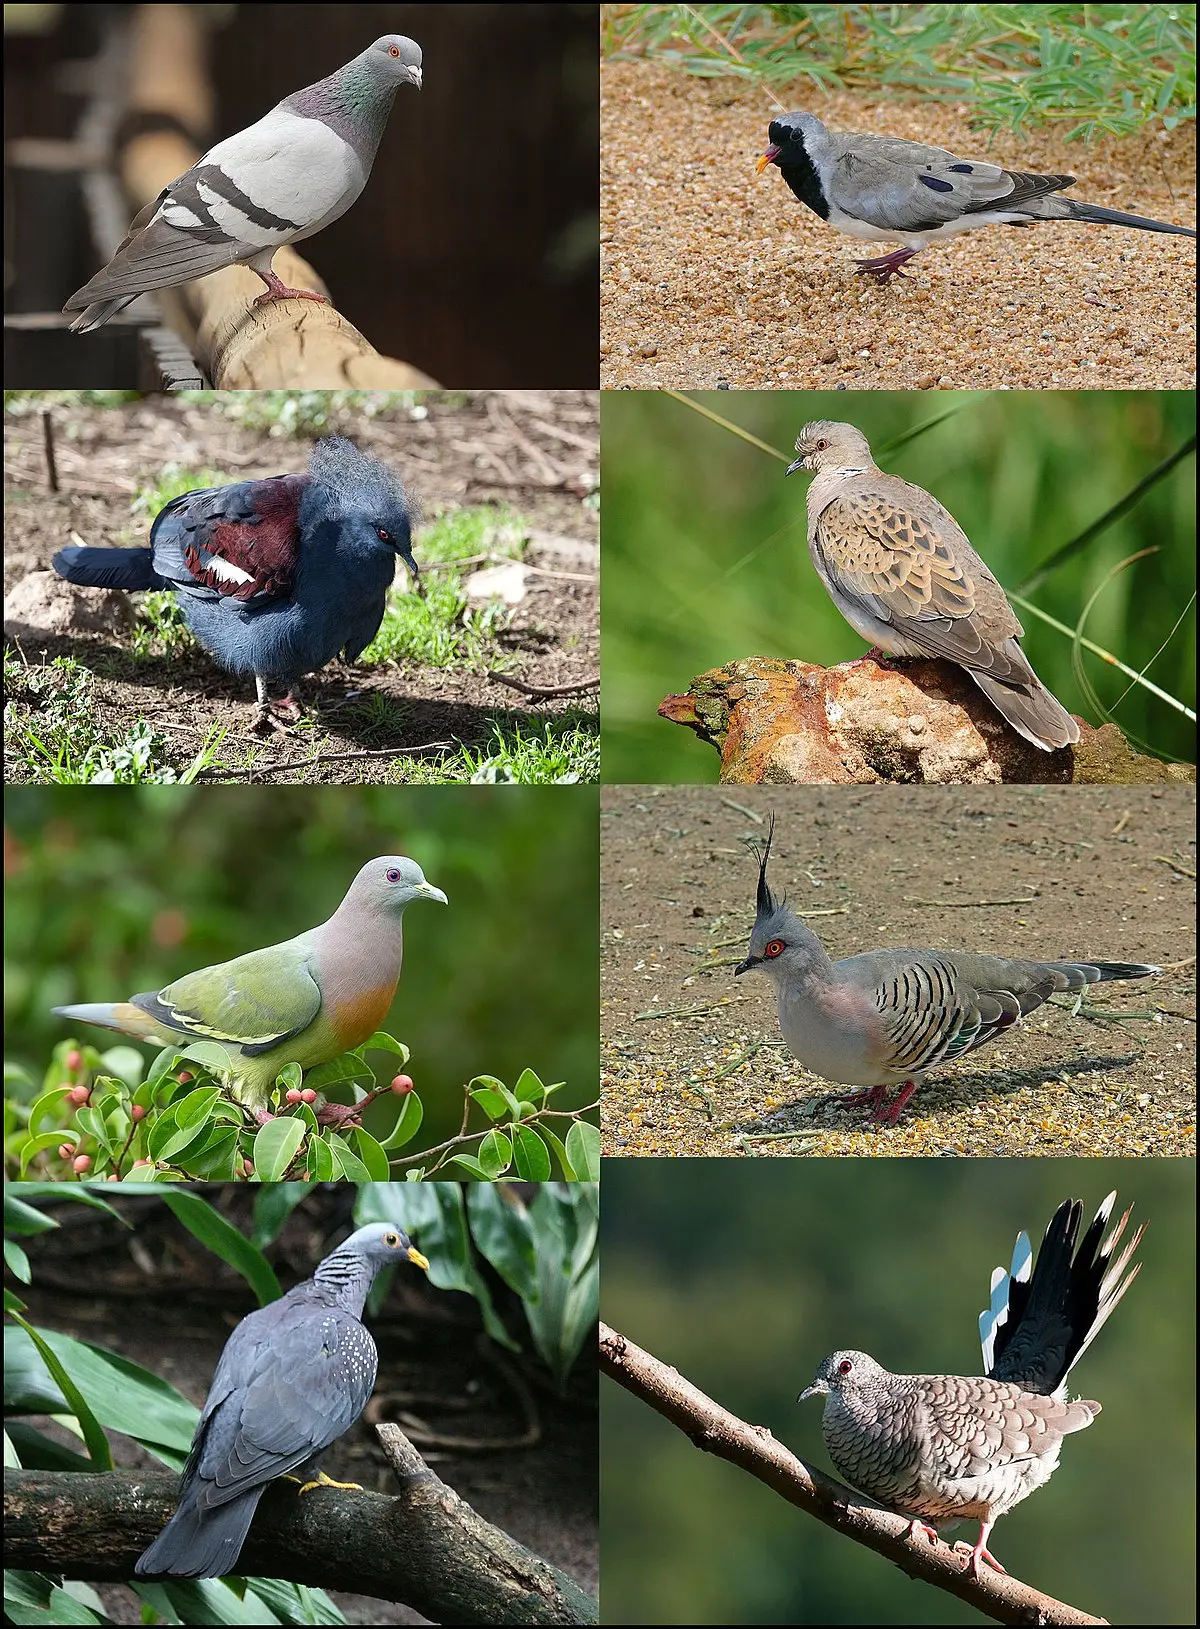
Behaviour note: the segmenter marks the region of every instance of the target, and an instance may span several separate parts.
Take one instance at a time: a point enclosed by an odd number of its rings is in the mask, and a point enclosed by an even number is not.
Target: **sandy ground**
[[[602,1120],[606,1155],[1189,1155],[1195,1124],[1195,805],[1193,789],[1081,788],[738,789],[736,799],[715,788],[609,787],[602,790]],[[1165,972],[1153,981],[1105,984],[1089,993],[1087,1012],[1144,1015],[1119,1024],[1046,1007],[984,1049],[929,1075],[896,1128],[876,1128],[857,1112],[825,1101],[830,1088],[776,1045],[749,1050],[778,1036],[772,985],[764,975],[732,976],[752,927],[757,870],[742,840],[765,835],[760,819],[773,810],[778,822],[769,875],[837,959],[867,949],[922,945],[1056,959],[1086,956],[1159,964]]]
[[[758,178],[753,166],[776,110],[765,91],[727,78],[705,80],[646,63],[606,63],[602,77],[602,385],[607,387],[736,388],[1192,388],[1195,368],[1195,242],[1182,237],[1066,222],[1021,230],[997,226],[932,246],[884,289],[854,273],[853,259],[877,250],[835,232],[796,199],[774,167]],[[779,92],[789,109],[808,106],[832,129],[895,135],[1002,162],[1009,169],[1077,175],[1074,194],[1084,201],[1189,226],[1195,223],[1195,126],[1188,121],[1169,135],[1065,144],[1056,129],[990,138],[971,131],[965,109],[840,93],[814,104],[812,93],[786,86]]]
[[[22,643],[28,662],[72,654],[96,675],[96,712],[106,739],[118,740],[139,717],[166,733],[163,760],[182,773],[216,722],[227,729],[220,759],[250,770],[258,763],[275,784],[353,783],[391,780],[396,753],[419,752],[430,743],[453,742],[490,750],[492,721],[533,734],[541,720],[573,714],[596,718],[593,694],[528,701],[515,690],[467,667],[425,668],[414,662],[351,668],[336,663],[306,680],[303,691],[318,726],[304,741],[250,735],[254,683],[224,672],[197,644],[181,653],[135,661],[118,637],[85,640],[46,636]],[[547,689],[587,682],[598,670],[598,512],[591,497],[599,471],[599,409],[596,391],[455,392],[428,399],[424,418],[358,418],[329,425],[399,469],[427,518],[459,506],[496,504],[518,515],[531,531],[525,559],[540,567],[501,638],[516,680]],[[8,418],[5,427],[5,593],[29,571],[48,569],[52,555],[75,532],[88,543],[109,544],[130,532],[129,496],[167,464],[224,470],[248,480],[304,468],[312,445],[308,439],[274,439],[194,403],[158,396],[120,407],[55,407],[61,491],[47,491],[38,417]],[[581,558],[571,558],[558,539],[580,541]],[[294,756],[297,767],[281,773],[279,765]],[[10,763],[8,780],[25,778]],[[413,550],[421,557],[419,528]]]

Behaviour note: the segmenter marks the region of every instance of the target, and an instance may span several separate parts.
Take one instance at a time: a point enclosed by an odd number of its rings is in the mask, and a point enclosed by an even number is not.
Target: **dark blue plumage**
[[[317,670],[338,654],[354,662],[379,630],[398,555],[416,577],[418,569],[412,553],[409,508],[401,483],[387,467],[340,436],[320,441],[311,454],[308,472],[186,493],[168,503],[154,520],[149,548],[110,549],[70,546],[55,554],[53,567],[65,579],[84,586],[133,590],[160,588],[173,590],[190,630],[219,663],[232,672],[256,675],[259,721],[274,722],[266,701],[269,677],[287,685],[286,708],[296,711],[295,689],[301,676]]]

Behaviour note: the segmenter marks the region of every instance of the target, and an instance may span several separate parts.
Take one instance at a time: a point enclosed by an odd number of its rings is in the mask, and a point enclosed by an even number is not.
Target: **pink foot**
[[[916,1082],[907,1082],[890,1104],[880,1104],[874,1115],[874,1121],[893,1126],[898,1124],[901,1114],[915,1093]]]
[[[875,1111],[874,1117],[878,1118],[878,1114],[885,1102],[885,1089],[882,1085],[858,1090],[845,1094],[831,1094],[822,1101],[832,1104]]]
[[[856,261],[857,275],[872,275],[880,285],[886,285],[890,278],[896,276],[904,278],[906,274],[900,269],[916,255],[917,251],[909,248],[901,248],[887,255],[871,259]]]
[[[1006,1570],[987,1549],[985,1544],[982,1540],[973,1547],[961,1540],[953,1546],[957,1550],[961,1549],[969,1551],[964,1570],[976,1578],[980,1577],[979,1568],[981,1560],[986,1562],[997,1571],[1006,1575]]]
[[[936,1530],[927,1524],[914,1517],[910,1522],[907,1538],[914,1538],[919,1532],[925,1535],[931,1543],[937,1544],[939,1535]]]
[[[267,292],[254,300],[254,306],[259,307],[281,299],[298,298],[326,304],[331,303],[326,297],[313,291],[289,288],[273,271],[255,271],[267,286]]]

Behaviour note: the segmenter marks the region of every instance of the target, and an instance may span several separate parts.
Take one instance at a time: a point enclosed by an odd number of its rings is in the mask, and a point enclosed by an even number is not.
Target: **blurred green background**
[[[204,966],[290,937],[328,918],[363,862],[379,854],[409,854],[448,896],[449,907],[417,901],[405,915],[405,961],[395,1004],[383,1026],[413,1049],[407,1068],[424,1103],[425,1122],[406,1155],[459,1130],[463,1083],[478,1073],[496,1074],[510,1086],[527,1066],[545,1082],[567,1081],[555,1106],[580,1107],[596,1097],[598,1044],[598,796],[591,788],[452,787],[12,788],[5,793],[5,1061],[20,1063],[40,1082],[52,1046],[71,1032],[49,1009],[63,1003],[123,999]],[[367,1125],[380,1110],[389,1126],[396,1115],[387,1098],[368,1111]],[[103,1048],[108,1032],[76,1025],[76,1031]]]
[[[979,1373],[978,1313],[988,1303],[990,1270],[1009,1263],[1016,1233],[1024,1227],[1036,1247],[1055,1208],[1067,1196],[1083,1200],[1086,1225],[1110,1188],[1147,1225],[1140,1276],[1069,1378],[1070,1394],[1100,1401],[1104,1410],[1089,1430],[1066,1441],[1053,1479],[997,1524],[990,1549],[1016,1578],[1113,1623],[1195,1624],[1195,1167],[1191,1160],[1016,1159],[846,1160],[605,1160],[603,1177],[601,1316],[745,1420],[761,1424],[819,1469],[832,1470],[821,1436],[821,1401],[795,1402],[825,1355],[839,1348],[864,1349],[895,1372]],[[980,1622],[977,1611],[939,1590],[909,1580],[885,1560],[822,1526],[731,1465],[698,1451],[688,1438],[610,1380],[601,1380],[602,1541],[606,1624],[967,1624]],[[977,1527],[965,1523],[951,1538],[977,1537]]]
[[[717,754],[690,731],[656,717],[658,703],[709,668],[754,655],[799,658],[827,666],[861,656],[867,647],[831,603],[808,558],[805,500],[811,477],[802,471],[785,480],[784,465],[664,392],[602,392],[603,500],[602,779],[609,782],[714,782]],[[801,426],[816,418],[853,422],[867,435],[880,467],[928,490],[950,511],[1001,584],[1012,592],[1033,569],[1097,519],[1195,434],[1195,397],[1191,392],[776,392],[695,392],[695,400],[789,455]],[[1187,614],[1147,677],[1191,707],[1195,696],[1195,615],[1195,464],[1186,456],[1128,512],[1038,586],[1028,598],[1072,629],[1088,599],[1119,560],[1149,546],[1160,551],[1115,577],[1091,611],[1083,634],[1137,670],[1150,661],[1182,612]],[[1165,757],[1194,758],[1194,726],[1170,706],[1134,686],[1115,714],[1122,729]],[[1072,641],[1017,606],[1033,668],[1067,708],[1098,724],[1072,672]],[[1085,670],[1103,702],[1111,708],[1130,680],[1086,652]],[[892,453],[889,442],[948,412],[950,416]]]

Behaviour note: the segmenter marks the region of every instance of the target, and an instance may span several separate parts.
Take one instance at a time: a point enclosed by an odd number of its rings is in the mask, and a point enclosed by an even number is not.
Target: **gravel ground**
[[[926,788],[739,790],[736,802],[716,788],[608,787],[602,790],[602,1115],[605,1155],[1192,1155],[1195,1129],[1195,805],[1193,789],[1095,788]],[[876,1128],[856,1112],[824,1101],[830,1088],[775,1045],[747,1051],[778,1036],[772,987],[765,977],[732,978],[752,924],[756,869],[741,840],[765,832],[753,816],[774,810],[779,821],[770,874],[837,959],[864,949],[917,944],[1059,959],[1083,955],[1161,964],[1164,974],[1150,982],[1104,985],[1089,994],[1088,1010],[1157,1015],[1157,1021],[1095,1022],[1049,1006],[966,1060],[932,1072],[896,1128]]]
[[[605,64],[602,77],[602,255],[601,382],[604,387],[1017,388],[1193,388],[1195,380],[1195,243],[1181,237],[1070,223],[1019,230],[997,226],[933,246],[885,289],[854,275],[853,258],[876,250],[837,233],[795,199],[774,167],[758,178],[753,167],[775,110],[765,91],[727,79],[703,80],[643,62]],[[1195,125],[1189,121],[1170,134],[1066,145],[1054,127],[1020,136],[972,133],[965,109],[838,93],[814,108],[830,127],[918,139],[970,156],[992,157],[1016,170],[1077,174],[1079,199],[1184,225],[1195,223]],[[781,92],[789,108],[807,103],[799,87]]]

